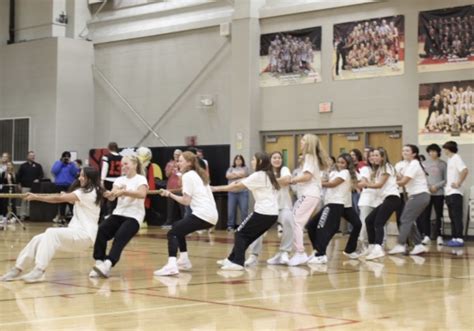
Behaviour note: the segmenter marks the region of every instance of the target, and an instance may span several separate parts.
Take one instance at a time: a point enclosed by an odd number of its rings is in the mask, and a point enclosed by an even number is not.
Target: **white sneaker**
[[[307,263],[308,259],[308,257],[306,253],[304,252],[302,253],[295,253],[289,261],[288,264],[290,266],[296,266],[301,265]]]
[[[444,241],[442,236],[438,236],[437,239],[437,245],[442,246],[444,245]]]
[[[365,257],[363,256],[369,255],[372,250],[374,246],[374,244],[369,244],[368,246],[363,248],[362,252],[360,253],[360,257]]]
[[[179,270],[191,270],[192,268],[192,264],[188,257],[187,259],[184,258],[179,258],[177,261],[177,265]]]
[[[289,259],[288,252],[284,251],[286,252],[282,252],[281,255],[280,260],[280,264],[284,265],[288,265],[289,263]]]
[[[22,277],[21,279],[26,283],[33,283],[40,282],[44,280],[44,271],[40,269],[35,267],[34,269],[27,274]]]
[[[154,274],[156,276],[167,276],[178,275],[179,273],[178,265],[176,264],[166,264],[165,266],[158,270],[154,271],[153,275]]]
[[[102,263],[96,263],[96,265],[94,265],[93,269],[98,273],[99,277],[106,278],[110,277],[109,276],[112,265],[111,261],[107,260]]]
[[[405,254],[406,252],[406,247],[403,245],[398,244],[387,253],[391,255],[394,254]]]
[[[366,260],[372,260],[380,258],[385,256],[385,253],[381,245],[375,244],[370,252],[366,257]]]
[[[229,262],[229,263],[222,266],[221,269],[221,270],[236,271],[240,271],[244,270],[244,267],[240,265],[234,263],[230,261]]]
[[[429,245],[431,243],[431,239],[427,236],[425,236],[422,241],[422,244],[425,245]]]
[[[282,252],[279,252],[271,258],[267,260],[267,264],[272,265],[277,265],[281,264],[281,258]]]
[[[315,256],[313,255],[312,257],[308,259],[306,263],[309,264],[327,264],[328,260],[326,255],[320,256]]]
[[[423,244],[419,244],[415,246],[414,247],[409,253],[411,255],[416,255],[428,252],[428,250]]]
[[[258,256],[251,254],[244,263],[245,267],[249,267],[256,266],[258,263]]]
[[[361,254],[359,254],[355,251],[351,253],[347,253],[344,251],[343,250],[343,255],[349,258],[350,259],[358,259],[360,255]]]
[[[0,276],[0,281],[4,282],[13,281],[19,279],[19,277],[22,271],[19,269],[15,267],[13,267],[6,273],[1,277]]]
[[[218,260],[216,263],[220,266],[222,266],[227,265],[231,263],[231,261],[226,258],[224,259]]]

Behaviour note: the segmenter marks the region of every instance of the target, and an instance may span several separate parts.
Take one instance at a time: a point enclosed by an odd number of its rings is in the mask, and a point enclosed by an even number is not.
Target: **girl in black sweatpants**
[[[323,264],[327,263],[326,249],[330,241],[338,231],[340,223],[341,217],[345,214],[348,220],[354,227],[350,238],[345,250],[347,254],[354,253],[357,245],[357,239],[359,235],[361,227],[361,223],[359,218],[354,216],[351,210],[345,210],[345,205],[349,205],[353,185],[357,180],[351,156],[347,153],[342,153],[337,160],[337,171],[330,172],[329,182],[323,182],[322,186],[328,188],[325,197],[325,205],[319,213],[315,217],[310,220],[306,226],[313,247],[316,251],[315,255],[308,260],[307,264]]]
[[[252,167],[255,171],[253,174],[238,182],[234,182],[228,185],[215,187],[212,189],[216,192],[229,191],[239,191],[243,189],[247,189],[251,191],[255,200],[254,212],[245,220],[241,224],[235,232],[235,241],[233,249],[227,259],[218,261],[222,270],[244,270],[245,252],[252,242],[253,242],[269,229],[277,221],[279,212],[278,203],[278,191],[280,187],[274,174],[269,155],[260,152],[255,154],[252,160]]]

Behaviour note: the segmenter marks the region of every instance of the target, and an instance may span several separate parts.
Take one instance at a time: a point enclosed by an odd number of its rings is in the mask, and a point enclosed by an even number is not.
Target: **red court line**
[[[196,299],[181,297],[175,297],[163,295],[136,292],[132,290],[128,292],[130,293],[148,296],[164,298],[168,299],[172,299],[180,301],[186,301],[202,303],[226,306],[238,307],[242,308],[267,311],[278,313],[306,316],[344,321],[345,324],[354,323],[359,323],[362,321],[341,318],[324,316],[315,314],[298,312],[276,309],[269,308],[263,307],[258,307],[238,304],[222,302],[206,300]],[[251,298],[248,299],[251,300]]]

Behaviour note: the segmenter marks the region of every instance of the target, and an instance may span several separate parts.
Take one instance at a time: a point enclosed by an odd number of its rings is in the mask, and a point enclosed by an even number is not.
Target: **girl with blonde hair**
[[[307,262],[308,258],[304,248],[303,239],[303,231],[304,227],[312,215],[316,212],[321,200],[321,170],[327,169],[327,163],[328,157],[321,144],[317,136],[313,134],[305,134],[302,138],[300,143],[303,156],[303,162],[301,174],[292,178],[290,184],[299,184],[300,196],[293,206],[294,226],[294,243],[295,253],[289,261],[288,265],[293,266],[304,264]]]

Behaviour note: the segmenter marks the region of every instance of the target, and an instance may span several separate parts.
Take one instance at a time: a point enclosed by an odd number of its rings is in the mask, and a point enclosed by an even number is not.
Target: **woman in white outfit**
[[[0,278],[1,281],[10,281],[19,279],[22,272],[34,262],[34,268],[20,279],[27,283],[43,281],[45,271],[57,251],[70,252],[79,252],[84,251],[93,245],[96,236],[100,211],[100,202],[102,198],[102,189],[100,185],[100,176],[99,171],[93,168],[87,167],[82,169],[78,180],[71,187],[68,193],[58,195],[44,196],[28,193],[25,199],[29,201],[39,201],[49,203],[67,203],[74,204],[73,216],[67,228],[49,228],[43,233],[35,236],[20,253],[13,268]]]

